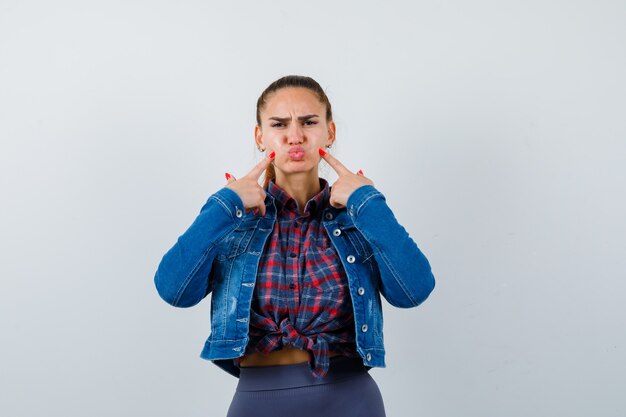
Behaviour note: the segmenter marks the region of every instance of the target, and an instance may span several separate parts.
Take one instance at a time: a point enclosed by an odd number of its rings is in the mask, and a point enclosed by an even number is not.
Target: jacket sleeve
[[[189,307],[198,303],[210,292],[211,286],[209,280],[212,264],[216,254],[216,245],[239,225],[243,216],[244,205],[241,199],[236,192],[226,187],[224,187],[208,198],[194,222],[177,240],[175,244],[166,252],[159,264],[154,279],[156,288],[161,298],[168,303],[177,307]]]
[[[381,293],[389,303],[397,307],[407,308],[416,306],[425,301],[434,288],[435,282],[429,262],[402,225],[399,224],[381,192],[371,185],[365,185],[358,188],[349,196],[346,208],[356,227],[363,235],[370,244],[379,267],[381,279]]]

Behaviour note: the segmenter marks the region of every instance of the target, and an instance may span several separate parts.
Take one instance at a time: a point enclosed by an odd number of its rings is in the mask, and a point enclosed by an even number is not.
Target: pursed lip
[[[288,158],[292,161],[303,161],[307,160],[307,153],[303,147],[298,145],[299,146],[294,146],[289,149],[288,152]]]
[[[300,152],[305,152],[305,149],[303,147],[299,146],[295,146],[291,148],[288,151],[289,154]]]

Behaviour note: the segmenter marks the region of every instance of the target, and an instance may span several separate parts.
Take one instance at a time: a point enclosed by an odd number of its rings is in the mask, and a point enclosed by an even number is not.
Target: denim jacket
[[[168,303],[177,307],[191,307],[211,293],[211,331],[200,356],[211,361],[232,375],[239,377],[239,371],[232,359],[243,355],[247,344],[250,309],[260,256],[276,221],[276,208],[272,195],[266,194],[266,216],[245,212],[241,198],[230,188],[224,187],[208,198],[196,219],[165,254],[159,264],[154,279],[159,296]],[[350,194],[345,208],[339,209],[329,206],[323,211],[323,224],[341,260],[347,275],[354,312],[357,351],[367,367],[385,367],[385,357],[381,295],[393,306],[404,308],[418,306],[430,295],[435,283],[429,262],[403,227],[397,221],[381,192],[371,185],[363,185]]]

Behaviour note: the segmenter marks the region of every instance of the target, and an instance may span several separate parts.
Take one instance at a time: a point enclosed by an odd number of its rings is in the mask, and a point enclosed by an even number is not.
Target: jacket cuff
[[[237,193],[231,189],[227,187],[223,187],[212,195],[210,198],[216,199],[233,220],[239,220],[243,217],[244,213],[244,206],[243,202]]]
[[[347,204],[346,208],[349,215],[354,218],[358,217],[359,214],[364,206],[373,198],[379,197],[385,200],[385,196],[372,185],[367,184],[362,186],[361,186],[351,193],[347,200]]]

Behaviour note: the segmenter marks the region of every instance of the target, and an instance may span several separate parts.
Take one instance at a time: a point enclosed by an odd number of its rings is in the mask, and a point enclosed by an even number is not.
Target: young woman
[[[161,260],[155,278],[156,289],[164,300],[177,307],[188,307],[196,304],[211,292],[211,331],[201,355],[240,379],[227,417],[336,416],[385,416],[384,405],[378,387],[367,371],[373,367],[385,367],[381,294],[396,307],[413,307],[423,302],[435,286],[429,262],[406,231],[396,220],[383,195],[361,171],[355,174],[327,152],[335,140],[336,131],[329,100],[320,85],[308,76],[286,76],[272,83],[261,95],[257,103],[257,123],[254,134],[257,148],[268,155],[243,177],[237,178],[227,173],[227,184],[208,198],[196,219]],[[338,179],[331,185],[317,174],[322,158],[337,172]],[[264,186],[258,181],[264,172]]]

